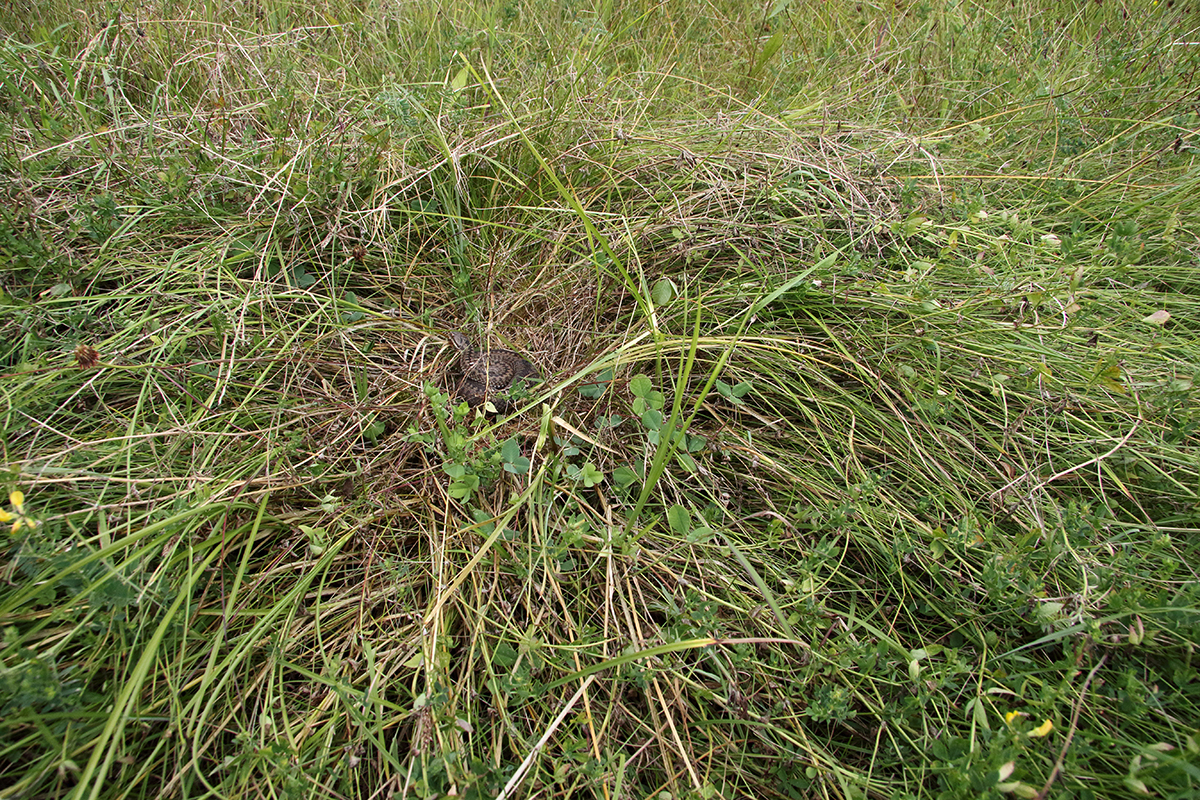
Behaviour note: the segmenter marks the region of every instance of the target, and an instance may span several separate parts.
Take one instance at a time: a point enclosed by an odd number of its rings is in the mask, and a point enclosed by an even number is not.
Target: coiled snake
[[[470,340],[461,332],[454,331],[449,334],[450,343],[459,351],[459,376],[456,395],[473,406],[478,406],[490,401],[499,412],[507,412],[513,405],[503,396],[517,379],[530,377],[536,378],[539,374],[529,361],[513,350],[496,348],[481,351],[473,346]]]

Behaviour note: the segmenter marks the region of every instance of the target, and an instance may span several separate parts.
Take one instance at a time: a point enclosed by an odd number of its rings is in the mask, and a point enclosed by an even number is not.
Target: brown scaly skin
[[[537,371],[523,356],[512,350],[496,348],[483,351],[475,348],[467,337],[460,332],[452,331],[449,335],[451,343],[459,352],[459,379],[456,393],[459,399],[465,400],[472,406],[479,406],[488,401],[493,403],[499,412],[506,412],[511,409],[511,403],[497,395],[503,394],[517,379],[525,377],[537,377]]]

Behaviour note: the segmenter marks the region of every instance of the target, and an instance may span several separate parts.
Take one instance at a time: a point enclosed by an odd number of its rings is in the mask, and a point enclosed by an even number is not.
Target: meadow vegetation
[[[4,521],[0,542],[0,798],[280,797],[905,798],[1195,796],[1200,786],[1198,535],[1200,512],[1200,5],[1195,2],[594,0],[24,1],[0,8],[0,406]],[[542,374],[510,415],[483,415],[448,396],[451,330],[526,353]]]

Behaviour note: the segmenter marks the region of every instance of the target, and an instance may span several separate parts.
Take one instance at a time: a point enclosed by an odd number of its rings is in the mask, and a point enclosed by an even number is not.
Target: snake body
[[[513,350],[496,348],[478,350],[464,334],[455,331],[449,334],[451,343],[459,353],[459,370],[460,376],[457,386],[457,395],[475,407],[491,401],[501,413],[511,409],[511,403],[501,397],[516,380],[526,377],[537,377],[537,372],[528,360]]]

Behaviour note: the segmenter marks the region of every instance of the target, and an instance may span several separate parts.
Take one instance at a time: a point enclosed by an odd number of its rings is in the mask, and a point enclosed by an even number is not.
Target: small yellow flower
[[[1054,726],[1052,722],[1047,719],[1043,724],[1029,732],[1029,737],[1034,738],[1041,738],[1046,736],[1053,730]]]
[[[1007,712],[1005,716],[1005,723],[1011,725],[1014,720],[1015,719],[1020,716],[1024,716],[1024,712],[1013,710],[1014,711]]]
[[[0,509],[0,523],[12,522],[11,534],[15,536],[23,526],[31,530],[37,527],[38,521],[26,514],[24,507],[24,494],[18,489],[10,493],[9,499],[14,511],[10,512]]]

